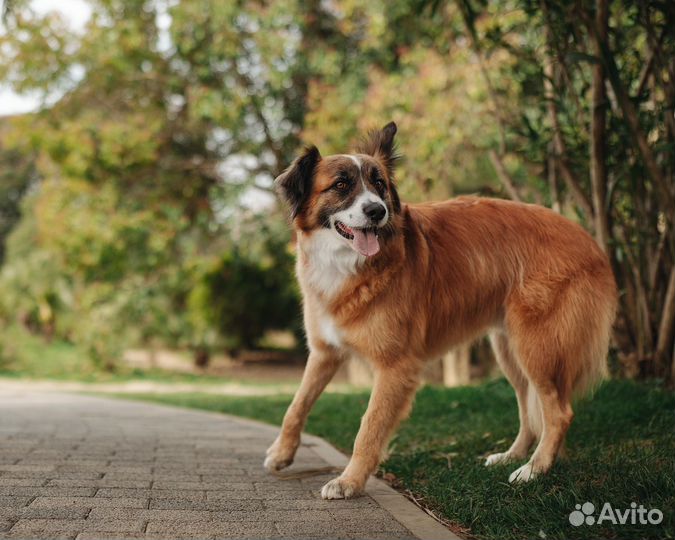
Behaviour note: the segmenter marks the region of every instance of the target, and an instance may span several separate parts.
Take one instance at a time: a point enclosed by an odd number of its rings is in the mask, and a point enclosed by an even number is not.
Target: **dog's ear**
[[[388,171],[390,178],[392,178],[396,162],[400,157],[396,151],[394,141],[394,137],[397,131],[397,127],[394,122],[390,122],[379,130],[371,131],[361,143],[357,146],[356,151],[365,154],[370,155],[378,159],[384,164]]]
[[[306,148],[302,154],[294,160],[292,164],[281,174],[275,180],[275,185],[289,205],[291,209],[291,214],[294,219],[297,216],[310,194],[316,167],[321,158],[320,153],[316,146],[311,146]]]

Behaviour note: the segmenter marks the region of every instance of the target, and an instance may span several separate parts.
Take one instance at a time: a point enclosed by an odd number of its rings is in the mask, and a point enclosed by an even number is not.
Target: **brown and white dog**
[[[527,481],[552,467],[573,417],[571,399],[601,379],[606,369],[606,354],[617,301],[616,285],[606,256],[581,227],[544,207],[493,199],[462,197],[440,203],[401,204],[393,180],[395,160],[393,145],[396,126],[392,123],[371,134],[354,154],[322,157],[316,147],[309,148],[275,181],[291,207],[297,239],[297,274],[304,298],[304,319],[310,353],[302,382],[285,416],[279,437],[268,450],[264,465],[270,472],[288,466],[293,461],[309,410],[343,361],[352,354],[370,361],[376,375],[372,394],[356,438],[352,458],[342,474],[324,486],[321,493],[324,499],[349,498],[361,493],[368,477],[377,467],[386,444],[399,421],[408,415],[425,360],[439,357],[450,348],[488,332],[500,366],[516,392],[521,428],[508,451],[488,456],[486,465],[525,459],[534,441],[539,441],[530,459],[510,475],[509,481]]]

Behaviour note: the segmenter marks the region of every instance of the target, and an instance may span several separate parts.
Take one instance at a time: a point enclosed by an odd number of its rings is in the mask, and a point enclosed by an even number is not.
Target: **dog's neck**
[[[350,283],[357,287],[362,281],[359,277],[366,279],[371,272],[378,274],[388,267],[396,266],[396,262],[403,259],[404,253],[404,241],[401,234],[385,240],[379,253],[373,257],[368,258],[358,253],[342,241],[332,229],[322,229],[307,233],[299,231],[297,235],[298,253],[298,275],[311,290],[320,297],[328,301],[332,299]]]
[[[298,231],[298,272],[308,286],[321,297],[330,298],[338,292],[349,278],[356,275],[366,262],[366,258],[352,249],[339,239],[334,231],[329,229],[322,229],[307,233]]]

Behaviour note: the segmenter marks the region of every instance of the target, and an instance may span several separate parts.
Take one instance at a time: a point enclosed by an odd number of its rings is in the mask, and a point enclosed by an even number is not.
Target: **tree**
[[[46,295],[55,298],[38,276],[18,284],[19,269],[39,253],[48,259],[65,290],[50,305],[48,323],[34,325],[39,331],[89,343],[92,354],[111,367],[126,341],[158,338],[179,344],[193,335],[186,313],[187,300],[198,272],[193,265],[209,265],[213,254],[234,249],[240,195],[252,185],[271,192],[271,180],[283,169],[298,143],[298,133],[304,117],[303,91],[312,68],[306,53],[319,54],[311,40],[330,31],[323,18],[319,1],[308,13],[297,2],[251,3],[245,7],[217,2],[184,2],[91,0],[92,16],[83,34],[74,33],[56,12],[39,16],[24,2],[15,3],[7,20],[8,31],[0,37],[0,80],[19,91],[36,91],[57,101],[12,123],[11,140],[24,142],[36,156],[37,172],[33,194],[23,202],[24,220],[14,232],[31,243],[33,250],[11,241],[2,284],[26,300],[26,313],[40,313]],[[282,221],[284,213],[277,211],[264,219]],[[239,175],[228,164],[236,163]],[[8,305],[5,316],[14,316]]]
[[[614,337],[626,375],[675,376],[673,353],[673,321],[675,317],[675,237],[672,230],[675,213],[675,187],[672,107],[675,88],[672,58],[675,53],[675,7],[672,3],[644,2],[620,5],[599,0],[591,2],[517,2],[513,5],[523,10],[527,24],[545,38],[540,55],[534,54],[527,44],[514,48],[510,35],[527,35],[520,25],[508,26],[495,19],[489,7],[466,0],[458,3],[464,14],[468,34],[475,35],[474,50],[478,56],[487,50],[506,50],[529,63],[528,71],[535,73],[539,83],[522,87],[518,104],[525,118],[530,117],[533,97],[547,104],[547,122],[529,136],[536,153],[508,145],[505,150],[552,172],[555,186],[559,177],[568,201],[577,208],[578,216],[610,256],[621,290],[621,307]],[[522,133],[521,121],[506,125],[513,134]]]

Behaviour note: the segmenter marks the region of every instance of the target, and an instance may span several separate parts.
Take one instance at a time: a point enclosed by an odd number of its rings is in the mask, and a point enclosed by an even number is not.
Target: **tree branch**
[[[488,92],[499,127],[500,140],[499,144],[500,154],[503,155],[506,153],[506,129],[504,121],[501,115],[502,107],[500,107],[498,95],[489,75],[484,59],[474,23],[473,14],[469,3],[462,0],[457,0],[457,4],[462,15],[466,27],[469,34],[471,44],[479,64],[479,68],[487,88]]]
[[[275,158],[276,164],[275,176],[281,173],[283,169],[286,157],[273,137],[268,123],[258,99],[255,93],[253,81],[235,65],[234,71],[239,82],[245,89],[249,97],[252,108],[255,115],[261,125],[267,145]]]
[[[559,169],[563,179],[570,190],[577,204],[583,211],[591,226],[593,223],[593,209],[589,200],[581,185],[572,171],[567,158],[567,151],[559,121],[554,84],[554,69],[550,51],[554,49],[553,45],[554,41],[551,26],[545,17],[545,28],[547,47],[544,62],[544,90],[549,116],[553,130],[553,137],[554,147],[557,157]],[[542,0],[542,10],[547,11],[546,1]]]
[[[510,198],[515,201],[521,202],[522,200],[517,190],[515,183],[505,167],[501,158],[495,150],[489,150],[489,157],[500,181],[505,188]]]

